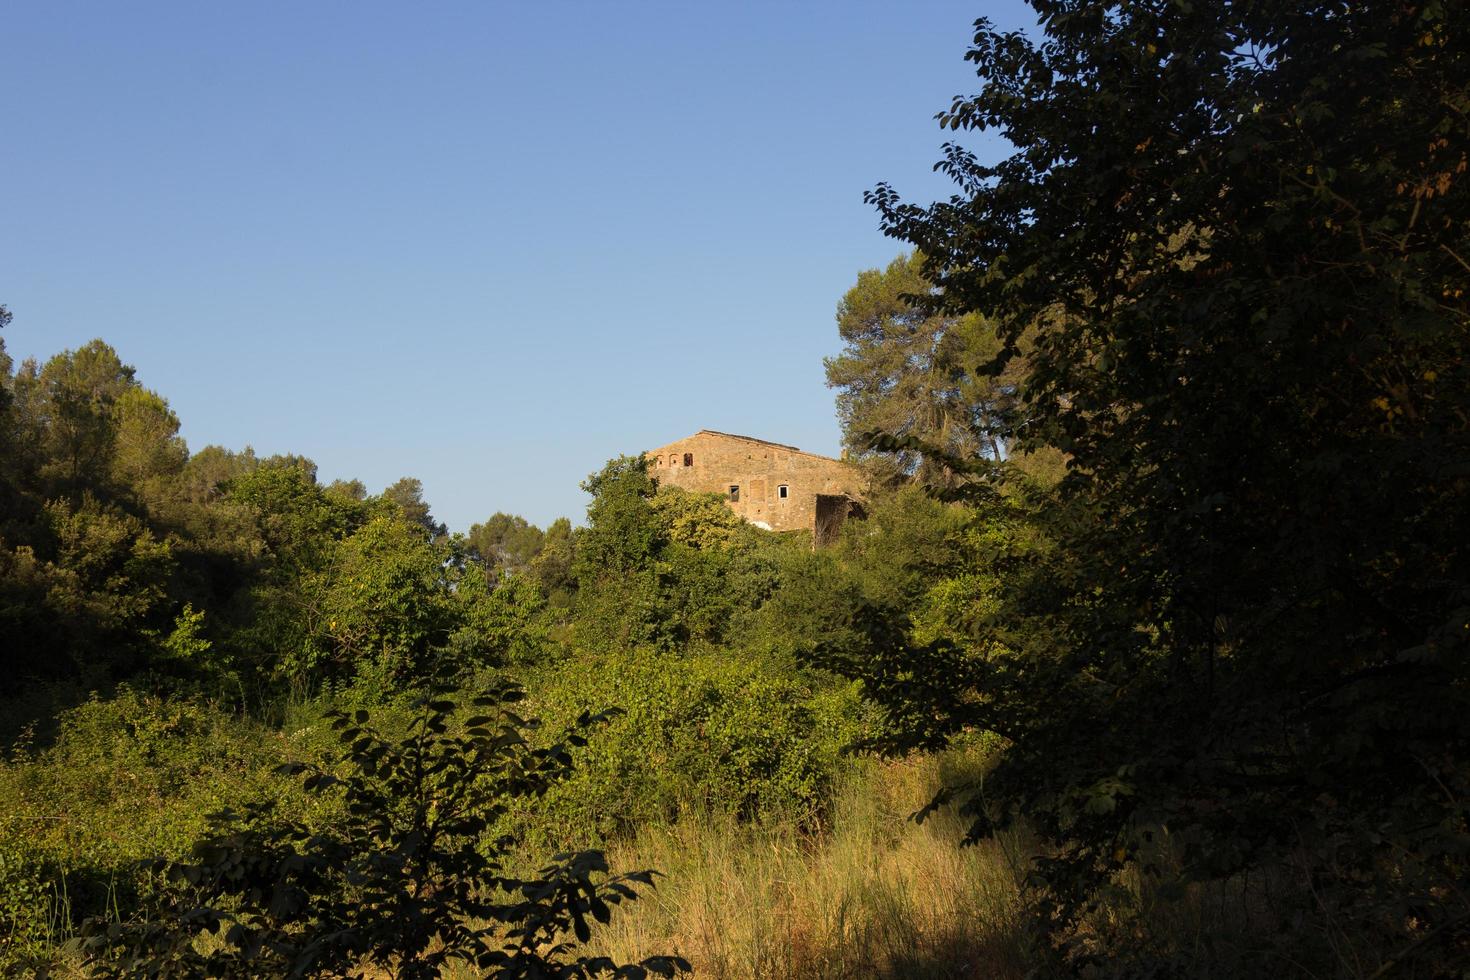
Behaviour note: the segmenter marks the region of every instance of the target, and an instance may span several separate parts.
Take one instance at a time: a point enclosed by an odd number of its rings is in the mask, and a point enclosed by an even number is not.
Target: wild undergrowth
[[[697,975],[728,978],[1021,977],[1026,970],[1020,883],[1028,857],[1026,840],[1017,834],[969,848],[955,846],[961,827],[954,816],[942,812],[919,825],[906,818],[931,798],[944,770],[980,764],[975,753],[866,765],[842,780],[836,789],[827,824],[815,833],[791,821],[743,824],[727,813],[690,814],[675,824],[646,828],[608,851],[614,862],[641,861],[664,872],[658,888],[593,938],[593,948],[615,959],[634,957],[649,949],[675,950],[691,962]]]

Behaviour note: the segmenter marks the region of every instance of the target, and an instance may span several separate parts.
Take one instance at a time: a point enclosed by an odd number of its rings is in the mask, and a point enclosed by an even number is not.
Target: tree
[[[0,413],[8,407],[11,397],[11,376],[13,368],[13,359],[5,349],[4,340],[0,337]],[[0,331],[11,323],[13,315],[4,304],[0,304]]]
[[[658,484],[649,474],[646,460],[640,456],[619,456],[608,462],[600,472],[590,475],[580,487],[593,498],[588,508],[588,527],[578,540],[574,569],[580,581],[593,581],[648,567],[665,539],[663,528],[653,512],[652,503]]]
[[[429,505],[423,498],[423,486],[420,480],[410,477],[403,477],[384,490],[383,497],[399,507],[408,521],[421,527],[431,537],[440,537],[446,534],[447,530],[444,524],[435,520],[431,514]]]
[[[177,434],[180,427],[179,419],[169,407],[167,401],[155,393],[140,386],[126,390],[118,397],[113,409],[116,427],[114,454],[112,466],[114,476],[118,481],[140,493],[156,495],[158,481],[180,475],[188,459],[187,445]]]
[[[83,677],[89,685],[107,681],[115,667],[133,668],[147,632],[167,624],[168,585],[176,570],[169,543],[159,541],[142,521],[87,494],[75,504],[61,498],[44,505],[43,547],[22,546],[0,550],[0,644],[5,650],[5,667],[15,681],[35,677]]]
[[[549,631],[541,615],[548,602],[535,579],[526,575],[514,575],[496,583],[472,567],[455,584],[453,595],[463,625],[451,639],[447,653],[456,663],[502,665],[527,665],[540,660],[549,644]]]
[[[315,465],[296,459],[273,458],[257,466],[253,466],[229,481],[227,495],[229,501],[246,506],[252,513],[257,532],[267,548],[276,574],[290,578],[322,567],[332,556],[335,542],[366,522],[370,510],[363,504],[341,495],[328,495],[315,481]]]
[[[180,489],[185,499],[194,503],[203,504],[222,498],[230,481],[255,469],[259,463],[252,448],[248,448],[238,453],[213,444],[189,456],[183,469]]]
[[[532,561],[529,571],[553,605],[564,606],[570,601],[570,595],[576,586],[576,579],[572,571],[574,560],[574,531],[568,518],[563,517],[555,520],[547,527],[540,551]]]
[[[336,479],[326,488],[327,492],[344,496],[353,500],[362,501],[366,499],[368,495],[366,486],[360,479]]]
[[[1000,351],[990,322],[977,313],[951,314],[933,302],[934,288],[924,275],[924,257],[917,252],[899,256],[883,270],[864,270],[838,305],[837,322],[845,346],[842,354],[825,360],[827,386],[838,389],[837,408],[846,448],[892,477],[914,476],[922,482],[948,483],[953,475],[931,454],[924,454],[917,445],[933,446],[958,455],[981,453],[1000,459],[1005,453],[1018,364],[1003,379],[976,372]],[[916,439],[915,448],[884,454],[873,453],[869,436],[875,432]]]
[[[541,550],[546,536],[542,530],[519,516],[497,512],[484,523],[473,525],[467,537],[471,552],[492,569],[514,572],[525,571]]]
[[[751,553],[755,531],[729,511],[717,495],[689,493],[678,488],[659,488],[642,457],[623,456],[613,460],[582,485],[594,497],[588,509],[588,526],[577,533],[570,567],[576,582],[576,636],[585,647],[656,646],[676,650],[698,641],[717,641],[728,625],[738,602],[762,599],[761,588],[745,594],[739,562]],[[543,557],[554,551],[551,533]],[[549,566],[539,561],[533,571],[546,572]]]
[[[746,535],[751,526],[727,506],[723,495],[710,493],[694,493],[675,486],[660,487],[651,501],[653,513],[664,528],[669,543],[683,545],[695,550],[706,551],[728,550],[748,545]]]
[[[590,938],[589,919],[608,923],[612,906],[637,898],[633,885],[653,886],[653,871],[609,875],[604,855],[596,851],[559,854],[531,878],[517,878],[505,866],[515,848],[513,838],[485,839],[498,818],[517,800],[539,798],[572,772],[571,752],[612,715],[585,713],[548,748],[530,748],[524,736],[538,724],[521,719],[512,708],[525,694],[513,685],[501,683],[471,701],[476,714],[465,718],[444,690],[420,700],[406,735],[394,738],[376,731],[367,712],[330,714],[340,749],[332,767],[290,764],[283,771],[301,775],[306,792],[342,805],[331,826],[315,829],[276,813],[274,800],[251,804],[244,814],[214,814],[210,834],[195,846],[191,862],[153,862],[172,885],[162,914],[118,924],[90,920],[87,943],[95,975],[168,977],[346,976],[436,977],[455,962],[501,977],[542,978],[672,976],[690,967],[679,957],[657,956],[622,966],[605,957],[576,956],[576,942]]]
[[[970,726],[998,731],[1010,744],[979,794],[961,795],[979,837],[1024,816],[1054,850],[1036,869],[1043,924],[1062,939],[1125,865],[1155,873],[1165,830],[1186,881],[1298,881],[1293,955],[1334,969],[1334,954],[1374,970],[1450,976],[1463,966],[1470,941],[1470,904],[1462,890],[1470,778],[1470,551],[1470,186],[1470,7],[1432,2],[1228,4],[1034,0],[1045,38],[1037,41],[978,22],[970,55],[985,86],[938,117],[951,130],[998,130],[1015,150],[993,166],[951,143],[940,165],[959,193],[925,208],[903,202],[888,184],[870,193],[886,231],[920,249],[940,307],[952,317],[983,310],[996,324],[1004,361],[1036,330],[1025,386],[1029,422],[1022,446],[1048,445],[1071,455],[1069,472],[1043,518],[1056,550],[1007,576],[1005,610],[976,644],[890,650],[867,670],[872,687],[898,713],[929,700],[909,743],[936,744]]]
[[[653,641],[664,619],[658,560],[667,542],[665,530],[651,504],[658,487],[642,456],[621,456],[608,462],[601,471],[590,476],[581,486],[593,498],[588,508],[588,525],[577,533],[570,568],[576,582],[576,627],[579,640],[586,646],[638,646]]]
[[[459,625],[458,611],[448,587],[446,548],[425,539],[422,526],[396,514],[375,517],[336,544],[330,563],[302,583],[313,637],[307,662],[315,669],[360,670],[369,661],[382,679],[396,686],[407,686],[430,673],[430,660]]]
[[[5,348],[4,340],[0,337],[0,514],[7,515],[0,519],[0,533],[4,533],[19,508],[20,492],[17,484],[22,480],[20,450],[23,441],[20,437],[17,413],[14,406],[16,381],[13,374],[14,361]],[[4,305],[0,305],[0,331],[12,321],[12,314]]]
[[[66,351],[49,359],[39,373],[37,419],[42,434],[44,458],[40,473],[47,487],[75,495],[86,489],[94,491],[108,485],[107,472],[114,450],[117,426],[114,407],[125,392],[136,386],[134,367],[123,364],[113,349],[98,338],[74,351]]]

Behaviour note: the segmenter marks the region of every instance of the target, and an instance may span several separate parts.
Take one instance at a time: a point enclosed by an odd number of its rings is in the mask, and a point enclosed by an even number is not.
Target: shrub
[[[41,752],[19,751],[0,766],[0,973],[51,959],[84,917],[101,915],[111,908],[143,907],[153,900],[157,882],[136,864],[151,855],[182,856],[206,826],[203,814],[260,795],[279,797],[283,808],[306,814],[306,802],[271,770],[303,746],[196,701],[165,700],[124,687],[110,700],[93,699],[60,715],[55,743]]]
[[[536,679],[538,709],[547,717],[569,718],[595,704],[618,704],[624,711],[586,752],[576,777],[549,794],[544,812],[525,816],[542,824],[553,842],[566,833],[617,835],[645,823],[671,821],[687,808],[729,811],[747,819],[779,814],[806,821],[820,815],[832,777],[843,767],[842,748],[863,733],[864,710],[854,685],[800,672],[788,663],[721,649],[677,655],[645,650],[573,657]]]
[[[210,834],[194,846],[191,863],[155,862],[173,884],[164,912],[122,924],[90,923],[87,946],[103,976],[169,976],[348,975],[370,966],[404,977],[432,977],[456,959],[507,977],[671,976],[688,965],[678,957],[656,956],[622,967],[603,957],[576,957],[567,933],[584,942],[591,936],[587,918],[608,922],[611,906],[636,897],[632,883],[652,885],[652,871],[610,876],[600,852],[561,853],[529,880],[508,877],[503,865],[515,842],[507,836],[488,842],[484,835],[512,801],[539,798],[571,772],[570,748],[586,744],[583,733],[604,723],[608,715],[581,714],[558,741],[544,748],[528,747],[523,734],[538,724],[518,717],[510,707],[525,696],[515,685],[501,684],[471,702],[484,713],[462,719],[453,699],[425,697],[404,736],[387,738],[372,727],[367,711],[331,713],[340,749],[333,768],[294,764],[283,769],[304,776],[302,787],[309,795],[339,798],[344,814],[329,827],[315,830],[279,811],[272,801],[249,804],[242,816],[225,811],[211,817]]]

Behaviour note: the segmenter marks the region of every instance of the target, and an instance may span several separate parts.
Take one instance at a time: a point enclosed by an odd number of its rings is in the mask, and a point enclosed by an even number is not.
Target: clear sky
[[[917,201],[950,193],[931,168],[946,137],[931,117],[978,83],[964,56],[977,15],[1011,28],[1034,23],[1020,3],[650,3],[96,2],[12,0],[0,9],[0,299],[16,317],[3,339],[18,362],[104,338],[176,409],[191,450],[212,444],[313,457],[323,480],[357,476],[375,492],[404,474],[421,478],[435,515],[459,531],[501,509],[543,524],[562,514],[580,522],[586,501],[577,484],[610,457],[651,448],[704,427],[744,433],[835,455],[840,439],[821,359],[840,350],[833,309],[860,269],[886,264],[901,246],[883,237],[861,194],[882,179]],[[987,156],[1000,150],[971,134],[965,144]]]

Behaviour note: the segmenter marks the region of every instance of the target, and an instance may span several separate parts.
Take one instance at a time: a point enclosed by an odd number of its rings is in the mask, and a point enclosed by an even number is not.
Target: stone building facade
[[[662,484],[676,486],[693,492],[721,494],[730,508],[755,526],[775,531],[810,530],[817,546],[831,541],[848,516],[862,516],[863,480],[859,469],[843,461],[806,452],[792,446],[710,430],[701,430],[693,435],[645,453],[651,474]]]

